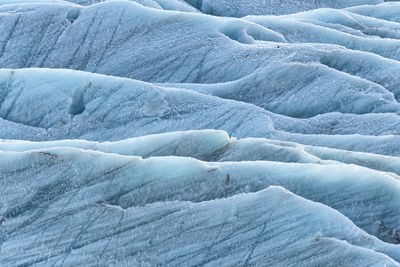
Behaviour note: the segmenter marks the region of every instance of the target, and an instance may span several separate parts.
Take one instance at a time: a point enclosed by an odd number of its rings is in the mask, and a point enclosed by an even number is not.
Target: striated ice
[[[368,0],[322,0],[318,1],[234,0],[0,0],[0,266],[400,266],[400,3],[396,1]]]

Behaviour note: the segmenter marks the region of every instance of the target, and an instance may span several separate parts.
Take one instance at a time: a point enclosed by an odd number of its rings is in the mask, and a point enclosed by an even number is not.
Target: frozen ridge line
[[[284,0],[142,0],[120,1],[86,0],[0,0],[0,266],[376,266],[400,266],[400,3],[377,0]]]
[[[50,147],[79,141],[58,141],[51,143],[34,143],[36,149],[23,152],[0,152],[1,187],[2,241],[2,264],[64,264],[75,262],[92,264],[141,262],[151,264],[166,262],[173,264],[203,264],[210,261],[240,263],[293,263],[315,264],[322,263],[331,257],[347,264],[351,262],[397,265],[400,253],[398,242],[398,225],[400,181],[397,175],[334,162],[304,163],[282,163],[269,161],[217,162],[203,162],[185,157],[152,157],[145,159],[135,156],[125,156],[65,147]],[[172,144],[161,147],[176,146],[175,138],[199,138],[203,134],[209,138],[223,136],[223,132],[206,131],[179,133],[148,137],[150,141],[170,139]],[[315,202],[305,200],[279,188],[264,189],[272,185],[280,185]],[[13,150],[30,149],[29,143],[22,144]],[[248,140],[258,147],[260,157],[262,150],[256,140]],[[135,147],[135,140],[130,140],[130,145],[124,144],[124,148]],[[4,141],[5,147],[12,148],[13,142]],[[20,251],[29,252],[29,257],[21,257]],[[193,239],[198,240],[197,246],[190,245]],[[180,244],[183,249],[171,249]],[[325,247],[322,254],[316,252]],[[318,223],[310,224],[310,219]],[[159,231],[151,231],[155,226]]]
[[[21,152],[25,151],[61,147],[68,147],[131,156],[139,156],[143,158],[169,156],[191,157],[208,162],[251,161],[268,161],[325,164],[335,164],[339,162],[357,165],[380,171],[389,172],[400,175],[399,157],[395,157],[366,153],[341,150],[312,146],[308,146],[289,142],[259,138],[250,138],[242,139],[230,138],[225,131],[217,130],[198,130],[194,131],[171,132],[162,134],[150,135],[111,142],[96,142],[79,139],[75,140],[66,140],[35,142],[23,140],[0,140],[0,151],[6,152],[10,151]]]
[[[318,9],[314,11],[285,16],[266,16],[238,18],[215,17],[197,13],[169,11],[145,7],[135,2],[127,1],[109,1],[85,7],[64,2],[0,5],[0,12],[4,33],[0,40],[0,67],[7,68],[39,67],[68,68],[137,79],[150,82],[203,83],[216,83],[237,80],[273,63],[313,63],[327,66],[381,85],[398,96],[398,79],[394,79],[399,71],[400,46],[399,35],[399,17],[393,14],[393,10],[399,10],[400,4],[395,2],[380,5],[379,20],[365,10],[352,10]],[[361,59],[366,68],[358,68]],[[367,71],[372,67],[374,72]],[[238,63],[243,67],[237,68]],[[344,51],[343,46],[349,49]]]
[[[190,84],[182,86],[167,84],[154,84],[128,79],[69,70],[39,69],[2,69],[0,73],[0,139],[21,139],[41,141],[63,139],[82,139],[98,141],[114,141],[139,136],[166,132],[199,129],[214,129],[225,130],[229,135],[240,138],[251,137],[258,137],[292,141],[305,144],[381,154],[398,156],[400,152],[400,133],[399,105],[390,93],[380,87],[365,88],[357,78],[347,92],[343,87],[332,89],[334,97],[330,94],[316,95],[315,88],[304,83],[304,87],[300,93],[292,93],[290,103],[279,94],[269,93],[268,97],[262,98],[262,89],[234,95],[249,102],[226,99],[219,92],[226,94],[244,87],[242,83],[234,83],[218,85],[204,85],[200,89],[208,88],[215,96],[200,92]],[[267,110],[269,105],[278,107],[285,104],[289,110],[295,105],[297,117],[284,116]],[[311,111],[319,115],[309,118],[302,118]],[[254,75],[253,79],[258,85],[262,75]],[[255,105],[253,99],[264,101]],[[289,69],[285,66],[279,73]],[[340,112],[347,110],[347,114]]]

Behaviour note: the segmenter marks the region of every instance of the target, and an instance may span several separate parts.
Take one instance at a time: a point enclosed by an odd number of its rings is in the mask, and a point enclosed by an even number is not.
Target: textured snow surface
[[[0,266],[381,266],[400,266],[400,2],[376,0],[297,0],[293,1],[263,0],[0,0]]]
[[[186,260],[192,264],[209,262],[218,254],[217,261],[230,256],[233,265],[243,260],[294,263],[302,260],[306,251],[312,255],[320,250],[326,251],[320,256],[311,258],[310,264],[323,262],[337,253],[347,253],[339,259],[348,263],[360,256],[367,263],[400,260],[400,247],[389,243],[399,243],[398,224],[400,209],[400,190],[399,177],[394,174],[334,162],[300,163],[276,163],[268,161],[245,162],[208,163],[189,158],[164,156],[170,154],[187,154],[190,150],[190,145],[181,147],[184,153],[180,152],[176,144],[177,139],[183,141],[192,138],[201,144],[202,133],[171,133],[170,142],[165,142],[165,136],[153,136],[146,140],[134,139],[116,143],[97,144],[98,148],[115,152],[111,154],[67,147],[79,146],[89,148],[96,144],[76,141],[47,143],[34,145],[35,149],[22,152],[1,152],[2,185],[7,184],[7,190],[2,186],[2,209],[5,219],[2,225],[4,239],[2,262],[8,264],[15,261],[19,264],[70,262],[76,260],[102,263],[99,253],[103,256],[110,254],[110,261],[129,260],[130,253],[137,254],[132,258],[152,264],[165,261],[184,264]],[[227,137],[221,132],[204,132],[210,141],[221,144],[213,146],[198,146],[193,150],[207,159],[214,149],[226,148],[225,156],[234,155],[236,151],[226,147]],[[165,151],[138,149],[136,144],[146,142],[157,143],[157,139],[163,140]],[[149,155],[149,159],[115,154],[122,149]],[[290,150],[283,147],[279,156],[291,160],[290,155],[296,155],[296,149]],[[44,258],[21,257],[21,252],[32,246],[31,253]],[[272,185],[283,186],[309,200],[293,195],[284,189],[268,188]],[[192,256],[185,260],[186,249],[192,250]],[[38,241],[36,229],[44,229]],[[30,149],[29,144],[19,144],[20,148]],[[188,248],[174,251],[177,244]],[[269,151],[266,146],[257,153],[261,158],[263,150]],[[255,140],[247,140],[254,146],[259,146]],[[31,240],[20,245],[16,240]],[[291,238],[281,238],[282,231]],[[272,250],[281,250],[277,253],[268,254]],[[377,157],[374,162],[386,161]],[[311,161],[318,158],[309,154]],[[153,227],[159,230],[152,234]],[[112,253],[117,245],[117,254]],[[283,252],[279,246],[287,247]],[[231,249],[236,246],[237,254]],[[165,157],[152,157],[159,154]]]
[[[279,15],[304,11],[319,8],[342,8],[362,5],[383,3],[383,0],[304,0],[298,0],[294,1],[288,0],[254,0],[250,1],[244,0],[184,0],[187,2],[196,7],[205,13],[220,16],[225,16],[242,17],[246,15]]]

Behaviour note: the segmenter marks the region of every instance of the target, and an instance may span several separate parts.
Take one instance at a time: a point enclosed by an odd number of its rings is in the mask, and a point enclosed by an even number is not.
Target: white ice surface
[[[215,129],[224,130],[234,137],[263,137],[293,141],[306,144],[390,155],[399,155],[400,138],[396,135],[399,131],[398,114],[398,105],[392,96],[380,87],[371,87],[369,92],[360,85],[358,94],[350,93],[337,94],[338,106],[319,106],[324,110],[314,113],[349,110],[366,114],[362,115],[353,114],[353,118],[359,118],[360,124],[354,124],[353,120],[348,120],[349,115],[338,113],[327,113],[323,116],[306,119],[297,119],[306,116],[310,109],[310,105],[302,104],[297,107],[298,115],[293,118],[276,114],[251,104],[235,101],[178,88],[168,88],[172,85],[160,86],[133,80],[68,70],[32,69],[0,70],[0,86],[1,90],[0,101],[0,138],[7,139],[47,140],[66,139],[83,139],[99,141],[112,141],[145,135],[173,131],[205,129]],[[302,95],[293,94],[293,100],[300,104],[316,93],[306,83]],[[269,96],[261,106],[270,103],[286,105],[287,100],[278,95]],[[251,102],[263,91],[248,94],[246,101]],[[328,103],[333,98],[326,94],[325,99],[320,97],[315,102]],[[381,122],[374,125],[365,123],[374,118]],[[377,114],[371,113],[371,103],[375,103]],[[346,102],[341,104],[341,97],[350,99]],[[386,124],[388,128],[381,128],[379,123]],[[378,113],[383,110],[390,113]],[[380,134],[381,129],[387,129]],[[332,127],[336,132],[332,133]]]
[[[370,4],[376,4],[383,3],[383,0],[320,0],[316,1],[312,0],[254,0],[250,1],[242,0],[184,0],[203,12],[209,14],[221,16],[225,16],[242,17],[248,15],[279,15],[291,13],[295,13],[307,10],[330,7],[331,8],[342,8]]]
[[[106,266],[195,266],[399,266],[400,258],[400,3],[375,0],[276,1],[272,0],[143,0],[121,1],[83,0],[0,0],[0,266]]]
[[[336,164],[327,165],[282,163],[261,161],[249,162],[208,163],[181,157],[157,157],[144,160],[138,157],[102,153],[70,148],[54,148],[23,152],[0,152],[1,194],[0,211],[2,215],[2,263],[34,264],[72,262],[103,264],[106,260],[130,262],[135,258],[149,264],[170,261],[176,264],[193,264],[213,259],[219,262],[230,260],[236,263],[246,259],[250,262],[284,262],[291,264],[305,260],[304,264],[320,263],[332,258],[348,264],[358,258],[358,264],[378,264],[382,261],[395,266],[394,260],[399,260],[400,247],[378,240],[374,235],[387,242],[398,243],[398,218],[400,207],[400,182],[391,175],[352,165]],[[279,188],[263,190],[272,185],[280,185],[303,197],[323,204],[318,204],[302,199]],[[328,246],[321,254],[316,252],[324,247],[320,240],[326,240]],[[214,245],[209,252],[203,248],[208,246],[202,242],[210,242]],[[241,244],[237,250],[227,249],[235,244]],[[181,257],[188,253],[194,256]],[[115,246],[120,248],[116,254]],[[360,230],[357,226],[370,233]],[[149,231],[155,228],[159,231]]]

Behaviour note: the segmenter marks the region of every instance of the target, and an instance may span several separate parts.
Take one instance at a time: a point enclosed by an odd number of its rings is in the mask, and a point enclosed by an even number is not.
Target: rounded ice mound
[[[338,0],[324,0],[320,1],[308,0],[254,0],[250,1],[244,0],[184,0],[205,13],[220,16],[242,17],[248,15],[279,15],[299,12],[309,10],[320,8],[343,8],[362,5],[383,3],[383,0],[350,0],[346,1]]]
[[[377,0],[252,0],[116,0],[0,0],[0,132],[0,261],[0,265],[38,265],[195,266],[210,265],[254,266],[258,265],[311,266],[400,266],[400,3]]]
[[[208,163],[181,157],[159,157],[144,159],[65,147],[55,147],[19,152],[0,152],[0,172],[7,187],[0,187],[1,198],[2,230],[4,234],[2,250],[7,257],[0,256],[0,261],[5,264],[17,260],[22,263],[39,262],[48,262],[47,257],[38,258],[34,255],[59,255],[49,260],[69,258],[64,252],[74,246],[74,253],[96,258],[96,262],[103,262],[102,257],[97,257],[98,249],[92,250],[93,243],[100,244],[122,240],[122,236],[128,240],[139,233],[145,233],[144,240],[153,240],[161,233],[150,229],[156,225],[158,229],[163,229],[176,238],[167,238],[161,244],[159,249],[176,245],[177,239],[191,243],[199,231],[203,237],[205,231],[227,231],[224,236],[212,234],[212,243],[225,239],[226,234],[230,238],[239,238],[238,244],[263,243],[267,252],[278,248],[282,254],[276,254],[276,261],[297,262],[299,253],[290,254],[295,249],[310,245],[310,249],[321,250],[321,242],[329,244],[329,249],[319,257],[310,257],[314,261],[318,259],[322,262],[332,257],[339,258],[327,252],[336,249],[347,251],[345,255],[359,255],[362,260],[392,263],[400,258],[400,247],[381,241],[373,235],[392,242],[396,240],[400,185],[398,180],[385,173],[342,164],[292,164],[260,161],[256,162],[246,162]],[[139,255],[149,245],[126,242],[128,251],[133,251]],[[66,233],[70,236],[78,236],[79,247],[73,241],[57,242]],[[81,235],[78,226],[93,218],[92,225]],[[107,246],[102,252],[112,257],[117,257],[113,246]],[[17,249],[34,252],[31,257],[20,258]],[[37,243],[46,243],[52,248],[40,246],[30,246]],[[248,256],[249,261],[259,262],[259,257]],[[296,195],[276,185],[285,186]],[[210,254],[196,253],[203,258]],[[243,234],[244,226],[251,228]],[[288,243],[282,250],[281,242]],[[170,256],[172,261],[176,260],[176,256]],[[140,223],[142,218],[149,223]],[[71,262],[76,261],[76,257],[71,257]],[[152,250],[158,248],[151,245]]]

